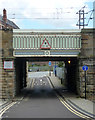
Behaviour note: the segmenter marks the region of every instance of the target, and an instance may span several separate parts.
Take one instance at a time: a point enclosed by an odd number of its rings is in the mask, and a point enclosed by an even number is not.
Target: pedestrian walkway
[[[62,93],[62,95],[68,103],[69,104],[73,107],[80,111],[81,112],[83,112],[87,114],[87,115],[94,116],[95,115],[94,108],[94,103],[92,101],[84,99],[85,98],[80,98],[80,97],[73,93],[71,93],[67,91],[65,91],[67,90],[63,88],[65,87],[61,84],[61,80],[57,77],[55,77],[55,76],[52,72],[51,76],[48,77],[51,79],[51,80],[53,84],[55,89],[61,89],[62,91],[61,95]]]
[[[1,111],[3,107],[7,107],[5,106],[10,102],[7,100],[0,99],[0,109]]]
[[[0,106],[2,106],[2,105],[7,103],[8,102],[1,99],[0,100]]]

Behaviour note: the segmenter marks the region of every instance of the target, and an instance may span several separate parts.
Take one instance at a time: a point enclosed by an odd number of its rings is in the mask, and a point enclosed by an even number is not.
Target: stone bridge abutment
[[[27,60],[26,59],[22,59],[19,57],[14,57],[13,54],[13,31],[11,30],[0,30],[0,48],[1,46],[0,51],[0,98],[3,99],[11,99],[13,98],[20,93],[20,90],[25,87],[26,87],[27,70],[25,69],[27,68],[26,63]],[[88,70],[86,74],[87,76],[86,93],[87,91],[87,99],[94,100],[95,90],[95,69],[95,52],[94,54],[95,48],[95,43],[94,30],[92,29],[84,29],[82,30],[81,31],[81,47],[80,52],[77,57],[77,61],[73,61],[77,64],[74,64],[73,62],[72,66],[67,66],[68,68],[68,75],[72,74],[72,76],[68,76],[67,75],[68,79],[73,79],[72,82],[68,81],[68,87],[72,86],[72,87],[76,88],[76,92],[81,96],[79,97],[84,97],[85,95],[85,80],[84,71],[82,70],[82,66],[87,65],[89,69]],[[7,69],[5,68],[10,67]],[[59,58],[61,58],[60,56]]]

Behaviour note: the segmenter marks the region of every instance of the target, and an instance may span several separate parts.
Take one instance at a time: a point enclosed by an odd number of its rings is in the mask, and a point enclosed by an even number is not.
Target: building
[[[7,18],[7,12],[4,8],[3,13],[3,17],[1,14],[0,17],[0,29],[7,29],[5,28],[10,29],[19,29],[19,27],[13,22],[8,19]]]

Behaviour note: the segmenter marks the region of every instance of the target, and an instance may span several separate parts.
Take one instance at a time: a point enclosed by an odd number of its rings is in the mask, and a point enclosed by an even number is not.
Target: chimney
[[[5,23],[7,20],[7,14],[6,9],[3,9],[3,19]]]

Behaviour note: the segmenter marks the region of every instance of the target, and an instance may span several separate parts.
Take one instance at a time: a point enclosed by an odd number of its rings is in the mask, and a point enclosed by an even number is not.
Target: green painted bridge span
[[[26,56],[24,57],[35,56],[77,56],[79,54],[81,47],[81,35],[80,30],[31,30],[15,29],[17,30],[13,30],[13,42],[14,56],[19,57]]]

